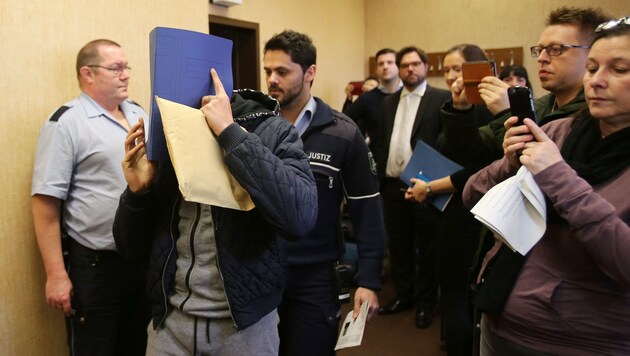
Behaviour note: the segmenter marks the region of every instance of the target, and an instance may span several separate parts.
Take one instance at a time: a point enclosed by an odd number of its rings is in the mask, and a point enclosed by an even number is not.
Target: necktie
[[[404,162],[405,158],[405,148],[406,142],[408,138],[405,133],[407,132],[407,128],[410,120],[414,119],[409,117],[411,111],[410,106],[412,93],[409,93],[400,99],[404,101],[402,107],[403,111],[401,116],[402,122],[400,122],[397,128],[397,132],[396,136],[398,139],[395,145],[394,160],[397,166],[401,166]]]

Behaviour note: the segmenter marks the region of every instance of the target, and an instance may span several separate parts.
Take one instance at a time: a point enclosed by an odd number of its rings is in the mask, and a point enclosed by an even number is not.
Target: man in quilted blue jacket
[[[315,183],[297,131],[278,115],[278,103],[272,98],[255,91],[234,91],[231,102],[213,69],[211,73],[217,95],[204,98],[202,107],[207,123],[225,152],[225,162],[231,173],[250,195],[256,207],[248,212],[185,201],[178,190],[177,180],[170,161],[154,162],[148,160],[145,152],[143,122],[134,125],[127,135],[123,168],[128,187],[121,197],[114,224],[114,235],[119,252],[128,258],[147,261],[148,291],[153,304],[153,319],[148,338],[147,355],[195,354],[277,355],[279,346],[277,308],[281,300],[286,274],[285,241],[305,237],[315,224],[317,212],[317,195]]]

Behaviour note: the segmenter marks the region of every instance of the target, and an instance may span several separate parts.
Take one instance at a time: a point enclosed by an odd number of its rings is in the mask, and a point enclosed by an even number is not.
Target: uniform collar
[[[79,101],[85,109],[87,118],[91,119],[103,116],[115,123],[124,129],[109,113],[92,98],[84,92],[82,92],[78,99]],[[138,105],[129,100],[125,100],[118,105],[127,119],[130,126],[132,126],[137,122],[139,117],[144,117],[142,108]]]
[[[306,130],[309,127],[313,117],[317,109],[317,103],[311,94],[311,97],[298,115],[297,119],[294,125],[298,131],[300,137]]]
[[[111,119],[113,119],[109,113],[105,109],[86,93],[82,92],[80,96],[79,95],[79,100],[85,109],[86,111],[86,116],[89,118],[93,118],[101,116],[105,116]],[[132,122],[131,118],[136,118],[140,116],[141,110],[140,106],[131,102],[130,100],[125,100],[119,104],[121,110],[127,118],[131,126]]]

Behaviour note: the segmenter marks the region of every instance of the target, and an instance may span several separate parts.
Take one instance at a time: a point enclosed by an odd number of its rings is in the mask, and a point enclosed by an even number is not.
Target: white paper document
[[[367,300],[361,305],[359,314],[356,319],[353,319],[353,311],[350,311],[343,322],[338,340],[334,350],[337,350],[349,347],[358,346],[361,344],[367,319],[369,307],[369,302]]]
[[[204,114],[200,110],[160,98],[156,98],[160,112],[168,150],[178,181],[180,191],[185,200],[200,203],[247,211],[252,209],[254,205],[249,195],[228,170],[224,162],[224,153],[206,122]]]
[[[482,198],[471,210],[475,217],[491,230],[503,242],[513,250],[523,255],[527,254],[543,235],[546,229],[546,205],[544,195],[534,180],[532,174],[524,166],[519,169],[516,175],[498,184],[487,192]]]

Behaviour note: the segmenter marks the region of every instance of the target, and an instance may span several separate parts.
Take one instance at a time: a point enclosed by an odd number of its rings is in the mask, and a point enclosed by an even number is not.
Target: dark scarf
[[[577,173],[591,185],[597,185],[606,181],[615,176],[630,165],[630,127],[623,128],[602,139],[598,120],[592,117],[588,111],[579,113],[567,138],[561,150],[562,156]]]
[[[569,134],[561,149],[562,158],[577,172],[578,176],[587,181],[592,187],[605,182],[616,176],[630,165],[630,127],[622,129],[602,138],[599,120],[592,117],[586,109],[577,114]],[[547,198],[547,224],[568,224],[558,213]]]
[[[622,129],[602,139],[598,120],[592,117],[586,109],[577,114],[569,134],[560,151],[564,160],[576,171],[578,175],[593,186],[603,183],[618,175],[630,165],[630,127]],[[504,245],[501,247],[484,277],[484,283],[479,288],[473,304],[483,311],[492,314],[500,314],[519,274],[526,257],[512,251]],[[557,212],[547,197],[547,224],[568,224]]]

